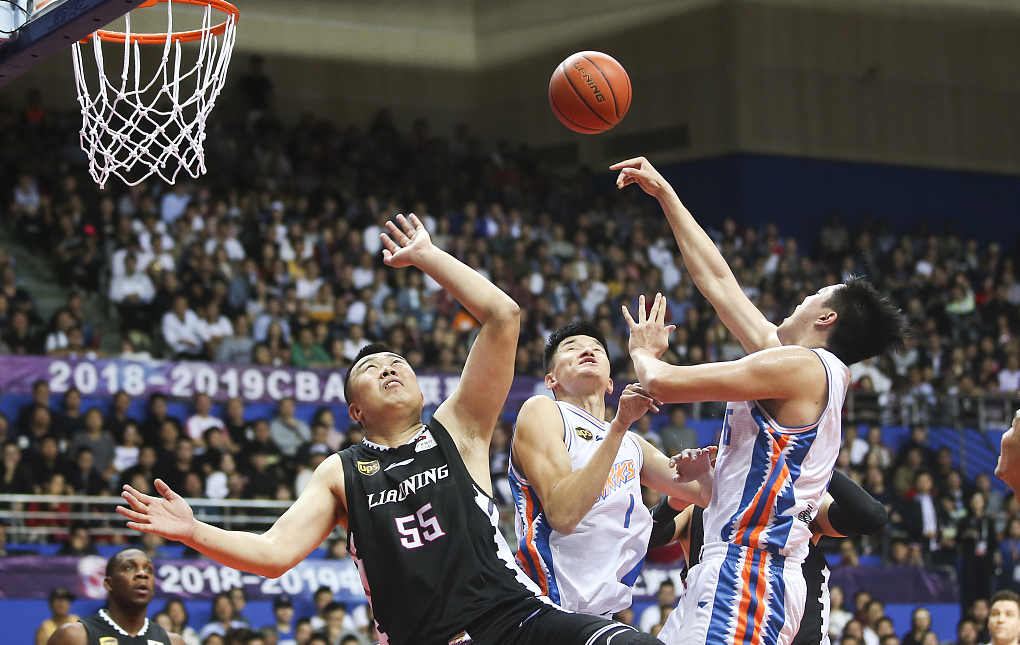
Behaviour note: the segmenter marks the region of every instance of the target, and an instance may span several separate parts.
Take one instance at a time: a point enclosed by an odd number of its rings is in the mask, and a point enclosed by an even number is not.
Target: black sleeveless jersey
[[[827,561],[821,549],[814,543],[810,542],[807,556],[802,565],[802,569],[806,584],[807,595],[803,617],[797,634],[790,645],[817,645],[823,641],[824,631],[826,627],[826,618],[829,612],[828,591],[829,570]]]
[[[349,552],[358,567],[379,629],[380,641],[395,645],[444,645],[470,629],[492,622],[494,617],[539,594],[537,587],[515,566],[512,552],[497,528],[498,515],[494,500],[475,485],[449,432],[433,418],[411,443],[389,449],[366,441],[339,452],[343,464],[348,515]]]
[[[151,620],[147,620],[145,627],[135,636],[129,636],[121,629],[105,614],[105,610],[100,610],[100,613],[79,620],[86,628],[88,645],[171,645],[170,637],[163,627]]]

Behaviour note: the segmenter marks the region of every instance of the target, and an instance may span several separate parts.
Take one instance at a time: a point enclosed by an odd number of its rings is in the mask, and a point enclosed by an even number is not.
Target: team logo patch
[[[378,460],[373,460],[368,462],[358,461],[357,464],[359,472],[367,476],[374,475],[380,471],[380,464]]]
[[[118,640],[114,637],[100,637],[99,641],[99,645],[118,645]]]
[[[448,645],[467,645],[474,642],[472,638],[466,631],[463,631],[450,640],[448,641]]]
[[[575,432],[577,436],[586,441],[591,441],[593,438],[593,433],[585,428],[579,427],[575,427]]]
[[[430,431],[426,430],[416,441],[415,452],[420,452],[431,449],[437,446],[437,444]]]

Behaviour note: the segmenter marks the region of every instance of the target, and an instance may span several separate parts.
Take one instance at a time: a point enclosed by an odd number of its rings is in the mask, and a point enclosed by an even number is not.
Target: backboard
[[[72,44],[114,21],[147,0],[14,0],[0,5],[0,63],[0,87]]]

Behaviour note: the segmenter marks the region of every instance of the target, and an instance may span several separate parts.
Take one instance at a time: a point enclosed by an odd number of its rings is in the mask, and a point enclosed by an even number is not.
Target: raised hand
[[[129,520],[126,527],[139,531],[157,534],[167,539],[178,541],[184,541],[194,536],[195,524],[193,513],[189,504],[160,479],[156,479],[153,486],[162,497],[155,497],[141,493],[129,485],[125,485],[121,495],[130,507],[118,506],[116,510]]]
[[[661,175],[645,157],[637,157],[610,166],[610,170],[620,170],[617,180],[617,186],[621,189],[630,184],[637,183],[647,194],[658,197],[665,192],[673,190]]]
[[[620,397],[617,409],[616,420],[628,427],[643,416],[648,411],[658,412],[660,403],[654,400],[637,382],[626,386]]]
[[[652,354],[655,358],[659,358],[668,347],[669,334],[675,329],[674,325],[665,325],[665,315],[667,307],[665,297],[660,294],[656,294],[651,310],[646,316],[645,298],[642,294],[639,298],[637,322],[632,317],[626,305],[622,305],[622,311],[630,329],[629,350],[632,353],[636,351],[646,351]]]
[[[380,238],[384,246],[383,253],[384,263],[392,267],[398,268],[410,266],[417,266],[416,259],[422,252],[432,246],[431,239],[429,234],[419,219],[412,213],[406,218],[399,213],[396,217],[397,223],[390,221],[386,222],[387,233],[381,233]]]
[[[706,474],[709,470],[718,450],[717,446],[709,446],[705,448],[693,449],[686,449],[677,455],[670,458],[670,465],[676,469],[677,473],[673,478],[676,483],[685,483],[694,481]]]

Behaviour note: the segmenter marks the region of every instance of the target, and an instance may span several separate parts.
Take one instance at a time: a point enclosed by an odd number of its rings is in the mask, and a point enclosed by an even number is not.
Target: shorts
[[[678,598],[677,606],[669,615],[663,627],[657,636],[659,640],[667,645],[673,645],[679,642],[680,637],[684,606],[684,599],[686,595],[686,589],[681,592]]]
[[[630,626],[600,617],[566,611],[546,602],[535,600],[523,603],[511,611],[501,612],[497,618],[470,630],[469,640],[453,642],[476,645],[661,645],[660,641],[649,634],[643,633]]]
[[[688,573],[688,588],[683,599],[682,618],[678,636],[669,645],[790,645],[799,628],[803,616],[806,598],[806,584],[800,562],[771,552],[728,544],[710,544],[703,548],[700,563]]]

